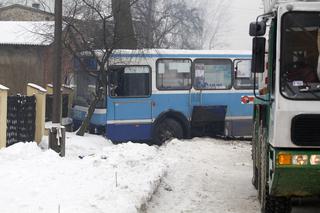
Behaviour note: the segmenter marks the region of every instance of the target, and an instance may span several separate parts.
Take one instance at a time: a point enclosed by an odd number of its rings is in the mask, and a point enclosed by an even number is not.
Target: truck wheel
[[[166,141],[173,138],[177,138],[179,139],[183,138],[183,129],[179,122],[176,121],[176,120],[169,118],[168,118],[163,121],[155,126],[153,139],[153,143],[156,145],[161,145]]]
[[[264,176],[263,172],[263,168],[267,168],[268,167],[264,164],[269,162],[264,162],[264,160],[266,157],[264,152],[265,152],[264,147],[266,147],[266,129],[261,123],[258,132],[258,139],[256,150],[256,159],[257,179],[258,197],[260,201],[262,200],[262,196],[264,192],[264,184],[263,186],[265,176]]]
[[[261,189],[259,190],[261,194],[260,193],[261,211],[263,213],[290,213],[291,211],[291,202],[290,198],[273,196],[269,194],[268,176],[269,166],[268,162],[269,158],[268,156],[269,150],[267,145],[266,136],[266,128],[263,128],[261,138],[262,136],[261,145],[261,167],[260,178],[261,184],[260,182]]]
[[[251,148],[252,153],[252,157],[253,171],[252,183],[255,189],[258,189],[258,169],[256,165],[256,161],[257,159],[256,155],[257,151],[256,132],[256,122],[254,122],[253,130],[252,141],[252,150]]]
[[[290,213],[291,211],[291,201],[289,198],[283,197],[276,197],[268,195],[266,195],[266,203],[263,213]]]

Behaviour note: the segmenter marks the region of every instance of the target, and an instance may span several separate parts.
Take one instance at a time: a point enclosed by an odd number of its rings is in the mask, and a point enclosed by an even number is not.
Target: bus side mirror
[[[266,39],[262,37],[254,37],[253,40],[252,60],[252,64],[251,69],[252,67],[252,73],[262,73],[264,72],[265,56],[265,47]]]
[[[266,23],[262,21],[260,22],[254,22],[250,23],[249,35],[252,36],[261,36],[265,35],[266,31]]]

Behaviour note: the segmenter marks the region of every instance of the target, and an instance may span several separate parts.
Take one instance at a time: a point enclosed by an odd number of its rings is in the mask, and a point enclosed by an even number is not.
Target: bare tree
[[[125,47],[132,48],[136,48],[133,30],[132,22],[130,14],[130,4],[129,0],[121,1],[125,5],[112,5],[110,1],[96,0],[74,0],[65,6],[64,19],[66,24],[65,31],[64,46],[79,62],[81,69],[88,74],[93,75],[96,80],[95,86],[95,90],[92,95],[87,114],[77,134],[83,136],[89,125],[92,116],[99,101],[101,101],[106,93],[107,75],[107,69],[110,57],[114,48]],[[85,63],[81,59],[83,55],[88,55],[96,61],[98,70],[97,72],[90,72]],[[132,36],[128,35],[128,30],[122,28],[124,27],[128,27]],[[119,22],[120,17],[120,29],[116,23]],[[123,17],[123,13],[128,14]],[[124,21],[126,24],[122,27]]]
[[[156,48],[169,48],[192,49],[201,48],[202,44],[202,39],[203,25],[204,21],[201,15],[201,11],[197,8],[190,6],[183,0],[140,0],[134,6],[134,18],[139,47]]]
[[[222,45],[220,42],[218,35],[224,30],[228,30],[224,27],[230,18],[230,14],[228,13],[228,9],[231,3],[231,0],[226,0],[222,1],[218,0],[204,0],[201,5],[205,5],[209,6],[207,8],[203,8],[205,16],[206,16],[206,22],[204,28],[203,38],[204,42],[204,48],[209,49],[215,49],[219,44]]]
[[[112,0],[112,8],[114,20],[114,47],[118,49],[133,49],[137,48],[137,42],[135,37],[134,32],[131,14],[131,7],[130,0]]]

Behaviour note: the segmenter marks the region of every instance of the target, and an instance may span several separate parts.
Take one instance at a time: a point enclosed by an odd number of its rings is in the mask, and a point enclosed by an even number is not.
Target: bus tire
[[[173,138],[177,138],[179,139],[183,138],[184,133],[183,130],[183,129],[180,123],[174,119],[170,118],[167,118],[155,126],[154,134],[153,139],[153,143],[160,146],[161,145],[166,141]]]

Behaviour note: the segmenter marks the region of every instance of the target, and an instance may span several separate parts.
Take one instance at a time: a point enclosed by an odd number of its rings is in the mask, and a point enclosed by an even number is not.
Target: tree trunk
[[[148,0],[148,4],[147,6],[148,10],[147,12],[146,27],[147,29],[145,33],[146,33],[146,47],[148,48],[152,48],[154,47],[153,36],[153,31],[154,31],[153,27],[154,17],[155,5],[155,1],[153,0]]]
[[[99,89],[98,89],[94,99],[92,100],[88,109],[87,115],[86,116],[82,123],[80,128],[79,129],[76,133],[76,135],[80,136],[84,136],[85,133],[88,128],[91,119],[96,107],[97,103],[101,100],[103,93],[103,89]],[[100,85],[96,85],[100,87]]]
[[[119,49],[136,49],[137,47],[137,43],[134,32],[133,24],[130,7],[130,0],[112,0],[112,8],[114,20],[115,27],[114,32],[114,48]]]

